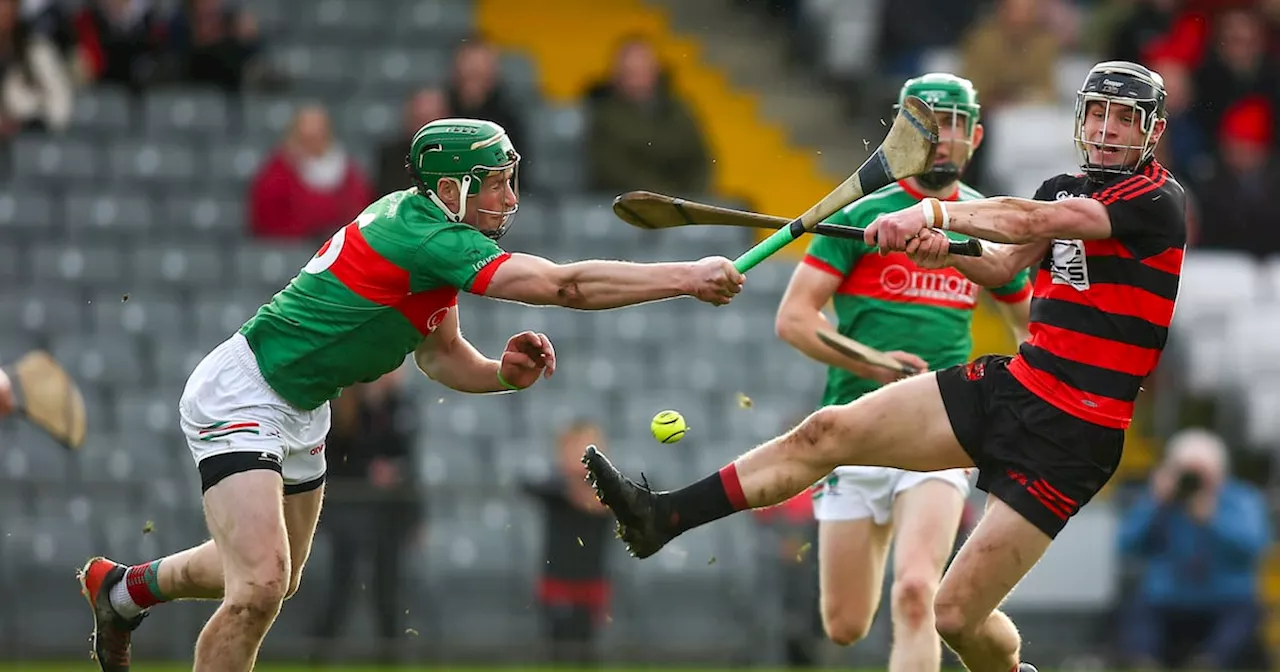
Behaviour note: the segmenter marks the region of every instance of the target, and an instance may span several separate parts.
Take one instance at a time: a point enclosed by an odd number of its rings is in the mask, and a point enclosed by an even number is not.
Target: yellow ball
[[[651,431],[655,439],[664,444],[676,443],[682,439],[688,428],[685,420],[679,412],[672,410],[664,410],[655,415],[651,423]]]

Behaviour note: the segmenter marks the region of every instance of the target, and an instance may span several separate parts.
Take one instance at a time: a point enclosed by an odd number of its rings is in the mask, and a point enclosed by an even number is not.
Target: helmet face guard
[[[971,81],[948,73],[929,73],[906,81],[900,91],[896,111],[907,96],[915,96],[926,102],[937,113],[950,113],[951,140],[946,141],[951,145],[947,161],[934,164],[929,171],[915,177],[916,181],[926,188],[934,190],[942,189],[956,182],[963,172],[963,166],[972,157],[974,132],[980,120],[981,107],[978,101],[978,95]]]
[[[1165,118],[1165,92],[1162,78],[1156,73],[1138,64],[1120,61],[1109,61],[1093,66],[1076,96],[1074,135],[1082,171],[1087,175],[1098,180],[1105,180],[1115,176],[1133,174],[1154,156],[1158,139],[1155,135],[1156,122]],[[1112,126],[1113,115],[1130,113],[1134,116],[1128,129],[1139,128],[1141,144],[1106,142],[1106,129]],[[1100,152],[1111,150],[1123,152],[1122,156],[1134,155],[1137,159],[1114,166],[1090,161],[1091,149]],[[1102,122],[1102,136],[1089,137],[1085,132],[1086,121],[1094,103],[1101,106]]]
[[[479,230],[485,235],[495,240],[501,238],[510,227],[518,210],[518,173],[520,157],[503,128],[491,122],[471,119],[441,119],[425,125],[414,137],[406,161],[406,168],[421,194],[427,197],[454,222],[461,222],[468,212],[468,198],[479,195],[483,181],[491,175],[511,170],[511,186],[517,197],[517,204],[509,210],[501,211],[476,208],[477,213],[502,218],[499,226],[492,230]],[[444,204],[434,190],[440,179],[453,181],[459,189],[459,203],[456,212]]]

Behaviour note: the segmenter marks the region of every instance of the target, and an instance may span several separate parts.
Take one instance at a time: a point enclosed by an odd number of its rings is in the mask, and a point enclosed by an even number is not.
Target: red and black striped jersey
[[[1100,183],[1081,175],[1060,175],[1045,182],[1033,197],[1037,200],[1059,200],[1072,197],[1089,197],[1103,203],[1110,217],[1112,237],[1100,240],[1056,240],[1040,264],[1035,278],[1030,320],[1030,340],[1022,345],[1008,369],[1025,387],[1063,411],[1095,424],[1124,430],[1130,424],[1137,395],[1145,378],[1155,369],[1165,346],[1178,291],[1186,240],[1185,192],[1168,171],[1153,159],[1137,173]]]

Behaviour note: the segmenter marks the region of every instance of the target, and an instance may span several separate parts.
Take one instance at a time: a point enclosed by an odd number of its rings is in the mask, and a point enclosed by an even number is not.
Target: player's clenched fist
[[[526,331],[515,335],[510,338],[501,358],[499,370],[503,380],[516,387],[525,388],[534,384],[542,374],[549,378],[554,374],[556,363],[554,348],[545,334]]]
[[[908,243],[927,227],[921,208],[909,208],[901,211],[879,215],[866,229],[863,241],[868,245],[879,247],[881,254],[898,251],[905,251]]]
[[[950,239],[944,234],[934,229],[926,229],[907,245],[906,251],[913,263],[925,269],[936,269],[945,268],[951,265],[950,248]]]
[[[691,287],[688,294],[702,301],[716,305],[726,305],[742,290],[745,278],[734,266],[731,261],[723,257],[714,256],[704,258],[692,264],[691,272],[692,278]]]

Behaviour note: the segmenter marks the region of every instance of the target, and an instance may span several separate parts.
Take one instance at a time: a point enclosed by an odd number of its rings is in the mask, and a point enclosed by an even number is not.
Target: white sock
[[[126,619],[132,619],[139,615],[143,609],[135,603],[130,594],[127,587],[127,581],[123,579],[111,587],[110,596],[110,601],[112,606],[119,615]]]

